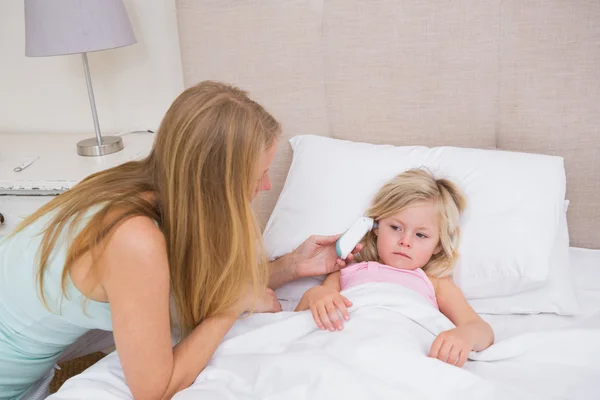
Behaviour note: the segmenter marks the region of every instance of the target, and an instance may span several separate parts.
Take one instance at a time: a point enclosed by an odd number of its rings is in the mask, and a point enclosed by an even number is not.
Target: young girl
[[[399,175],[381,188],[366,215],[378,222],[378,227],[367,234],[364,240],[364,248],[356,257],[358,263],[329,275],[321,285],[306,291],[295,311],[310,309],[319,329],[342,330],[342,323],[338,315],[338,309],[345,320],[349,319],[347,308],[353,304],[339,292],[355,285],[368,282],[393,282],[410,288],[422,295],[455,324],[455,328],[439,334],[432,344],[429,356],[460,367],[465,363],[470,350],[480,351],[490,346],[495,339],[491,327],[476,314],[451,278],[452,269],[458,257],[459,229],[459,217],[465,206],[465,199],[457,187],[447,179],[436,179],[429,173],[423,170],[410,170]]]

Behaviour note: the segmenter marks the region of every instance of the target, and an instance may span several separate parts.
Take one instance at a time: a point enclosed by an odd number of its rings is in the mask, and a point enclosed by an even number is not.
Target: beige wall
[[[317,134],[343,139],[395,144],[452,145],[471,147],[496,147],[500,149],[559,155],[565,158],[567,180],[567,198],[571,201],[568,214],[571,245],[600,249],[600,2],[596,0],[567,1],[563,0],[525,1],[520,0],[454,1],[391,0],[265,0],[257,1],[235,0],[177,0],[183,72],[186,86],[204,79],[216,79],[235,83],[247,90],[282,122],[285,138],[300,134]],[[258,208],[264,218],[268,217],[283,185],[291,160],[291,152],[286,142],[281,140],[281,149],[272,168],[273,190],[259,197]]]

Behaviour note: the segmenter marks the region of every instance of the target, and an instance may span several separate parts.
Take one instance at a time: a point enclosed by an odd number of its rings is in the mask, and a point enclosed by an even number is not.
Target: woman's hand
[[[251,285],[247,285],[245,292],[234,306],[232,311],[238,316],[245,312],[251,311],[255,313],[270,313],[282,311],[282,307],[274,291],[269,288],[266,288],[260,292],[255,300],[254,291]]]
[[[254,307],[253,312],[258,313],[273,313],[282,311],[282,307],[274,291],[269,288],[265,288],[264,292],[261,293],[257,299]]]
[[[308,290],[303,296],[295,311],[301,311],[310,309],[315,322],[320,329],[329,329],[330,331],[343,330],[343,324],[339,317],[338,310],[342,315],[345,320],[349,320],[349,314],[347,308],[353,306],[349,300],[334,289],[324,286],[317,286]]]
[[[362,244],[357,245],[348,257],[344,260],[338,257],[335,248],[335,244],[340,235],[328,236],[319,236],[313,235],[306,240],[293,252],[278,258],[270,263],[271,273],[269,283],[269,287],[275,289],[288,282],[303,277],[315,276],[329,274],[343,268],[354,259],[354,255],[362,249]]]
[[[465,364],[470,351],[473,350],[472,335],[468,326],[464,325],[459,327],[442,332],[438,335],[432,344],[429,355],[430,357],[435,358],[447,363],[461,367]]]
[[[355,254],[359,252],[362,248],[362,244],[357,245],[348,257],[344,260],[338,257],[335,247],[335,244],[340,235],[326,236],[322,236],[312,235],[305,241],[292,253],[294,261],[295,273],[296,278],[303,277],[314,276],[332,273],[344,267],[353,260]]]

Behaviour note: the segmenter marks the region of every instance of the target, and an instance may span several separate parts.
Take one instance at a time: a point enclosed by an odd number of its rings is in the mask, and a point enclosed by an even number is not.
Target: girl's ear
[[[374,232],[375,236],[378,236],[379,229],[378,231],[379,224],[378,221],[375,221],[373,227],[373,234]]]
[[[434,250],[433,254],[436,255],[442,251],[442,246],[440,242],[437,247]]]

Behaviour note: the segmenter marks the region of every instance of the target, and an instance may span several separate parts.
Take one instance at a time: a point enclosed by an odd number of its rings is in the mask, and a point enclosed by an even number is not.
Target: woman
[[[144,160],[130,162],[90,176],[69,191],[59,196],[24,221],[13,234],[0,242],[0,398],[19,398],[52,367],[63,350],[90,329],[112,330],[127,382],[135,399],[167,399],[191,384],[207,363],[226,333],[242,312],[278,312],[281,307],[271,289],[298,277],[333,272],[346,264],[337,258],[333,245],[337,237],[311,237],[294,252],[270,263],[265,259],[259,226],[252,211],[251,201],[261,191],[271,189],[268,171],[275,154],[281,127],[276,120],[242,91],[226,85],[212,82],[203,82],[184,92],[176,99],[163,119],[150,155]],[[170,298],[184,338],[173,348],[171,342]]]

